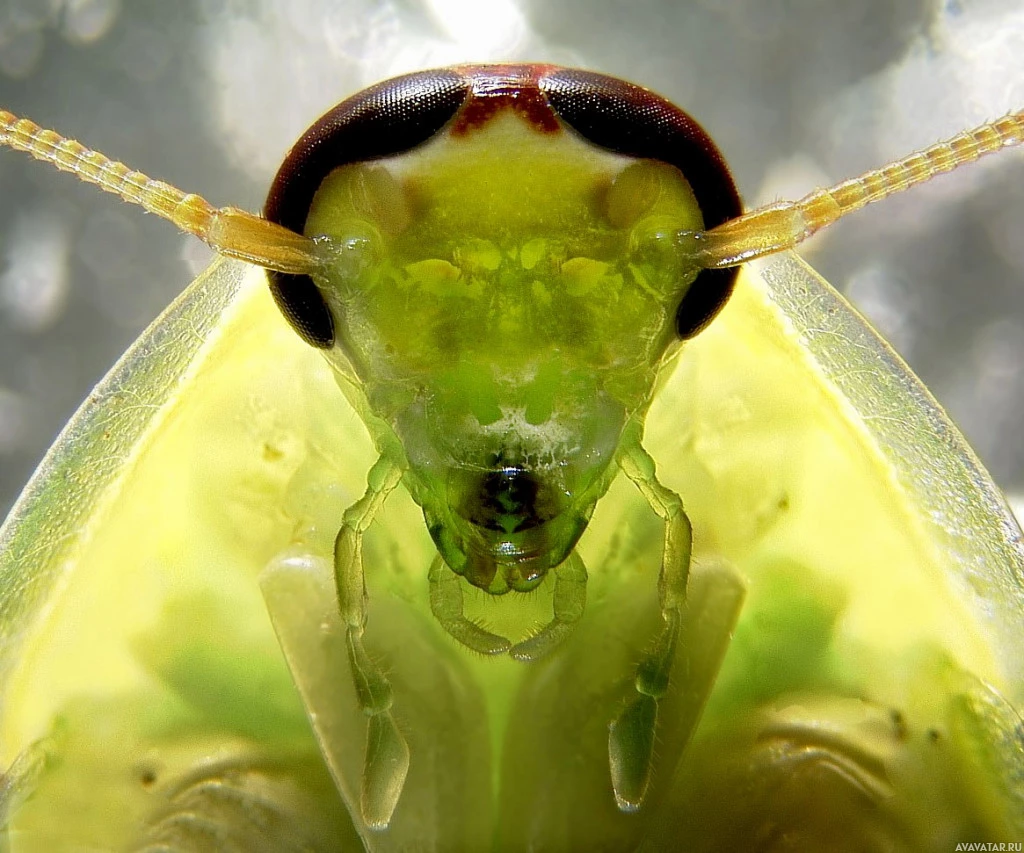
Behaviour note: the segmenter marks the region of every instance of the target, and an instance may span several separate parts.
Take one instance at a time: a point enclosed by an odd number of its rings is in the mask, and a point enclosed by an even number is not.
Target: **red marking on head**
[[[495,116],[505,111],[512,111],[537,130],[544,133],[557,133],[563,127],[538,84],[540,80],[553,66],[537,64],[520,65],[486,65],[464,66],[459,69],[470,83],[471,91],[458,113],[451,127],[452,136],[460,136],[483,126]]]

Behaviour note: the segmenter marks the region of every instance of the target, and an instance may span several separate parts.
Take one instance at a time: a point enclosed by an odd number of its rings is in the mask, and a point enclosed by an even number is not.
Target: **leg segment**
[[[438,554],[432,562],[428,576],[430,588],[430,604],[433,615],[447,632],[456,640],[472,650],[488,656],[503,654],[508,651],[511,645],[508,639],[487,631],[465,617],[463,611],[462,579],[448,568]]]
[[[340,615],[346,630],[346,644],[359,706],[368,719],[367,743],[360,793],[360,809],[366,825],[374,830],[387,828],[403,787],[409,764],[409,749],[391,714],[392,694],[390,683],[366,653],[362,640],[366,619],[366,596],[361,551],[362,536],[387,496],[401,482],[402,470],[386,457],[381,457],[370,470],[367,477],[368,485],[364,496],[345,512],[342,526],[335,541],[334,570]]]
[[[636,434],[625,438],[618,460],[622,470],[637,487],[653,509],[665,522],[665,541],[658,588],[663,627],[653,646],[638,664],[634,683],[636,695],[609,727],[609,757],[614,792],[619,809],[625,812],[635,812],[642,804],[650,781],[659,701],[667,692],[679,633],[691,559],[692,530],[679,496],[657,481],[654,461],[641,445],[638,428]]]
[[[553,619],[535,635],[514,645],[505,638],[487,631],[464,616],[463,605],[462,579],[447,568],[440,556],[435,557],[429,572],[431,610],[436,619],[451,636],[469,649],[490,656],[508,653],[517,660],[524,662],[534,661],[548,654],[573,632],[585,609],[587,572],[583,561],[575,551],[555,571],[555,583],[553,595]]]
[[[553,594],[553,619],[537,634],[516,644],[510,651],[511,657],[523,662],[534,661],[546,655],[565,640],[575,629],[585,610],[586,598],[587,570],[582,560],[575,550],[555,571],[555,584]]]

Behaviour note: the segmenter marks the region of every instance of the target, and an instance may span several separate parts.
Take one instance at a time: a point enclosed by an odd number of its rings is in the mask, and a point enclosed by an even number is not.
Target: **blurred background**
[[[293,140],[332,104],[370,83],[397,73],[456,62],[532,59],[582,66],[630,79],[663,93],[696,117],[722,148],[748,205],[801,195],[815,186],[852,175],[1024,104],[1024,8],[1019,0],[833,0],[490,0],[0,0],[0,105],[213,201],[258,210],[277,165]],[[1010,497],[1024,494],[1024,269],[1024,153],[1013,151],[859,214],[809,244],[803,254],[873,320],[947,407]],[[19,154],[0,151],[0,518],[69,415],[135,337],[209,260],[209,251],[171,227]]]

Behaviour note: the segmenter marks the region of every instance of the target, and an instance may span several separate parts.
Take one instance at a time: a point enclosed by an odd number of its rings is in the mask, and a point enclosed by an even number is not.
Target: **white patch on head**
[[[539,466],[555,464],[582,450],[579,436],[571,429],[552,416],[542,424],[532,424],[527,421],[525,408],[503,408],[501,419],[479,428],[481,435],[503,440],[503,443],[522,449],[525,459],[516,461],[526,461]],[[507,442],[507,436],[514,436],[514,442]]]

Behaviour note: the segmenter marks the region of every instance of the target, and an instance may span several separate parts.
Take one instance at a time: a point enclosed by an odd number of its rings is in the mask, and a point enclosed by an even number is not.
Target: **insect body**
[[[371,831],[388,828],[416,758],[396,716],[391,679],[363,644],[369,616],[363,565],[364,536],[391,492],[403,484],[421,510],[437,554],[428,572],[430,610],[447,633],[475,652],[535,662],[567,641],[583,616],[588,573],[576,546],[619,470],[634,484],[664,528],[657,596],[658,622],[632,670],[628,694],[607,721],[606,760],[615,802],[622,813],[640,810],[649,791],[663,706],[672,679],[697,678],[697,662],[685,677],[674,671],[681,642],[725,649],[741,594],[727,569],[699,588],[690,583],[692,528],[679,495],[659,481],[642,437],[657,385],[683,342],[707,327],[731,294],[738,262],[787,248],[851,209],[1022,138],[1023,118],[1011,116],[864,178],[741,217],[738,195],[714,145],[686,114],[646,90],[599,75],[542,66],[486,66],[427,72],[383,83],[345,102],[312,127],[288,156],[270,192],[264,222],[229,209],[219,211],[4,113],[0,138],[157,210],[230,254],[270,267],[273,298],[302,340],[322,351],[342,391],[366,425],[377,451],[364,496],[345,510],[330,560],[348,672],[367,730],[357,796],[360,819]],[[325,676],[310,677],[316,652],[295,632],[295,591],[322,568],[323,558],[299,536],[263,572],[268,608],[336,779],[346,778],[323,721],[331,718]],[[534,590],[553,572],[552,618],[534,635],[508,638],[465,614],[464,585],[495,595]],[[683,608],[696,599],[709,601],[702,627]],[[678,738],[685,743],[700,705]]]
[[[358,680],[366,684],[365,711],[386,714],[387,685],[360,647],[365,613],[358,539],[375,506],[402,480],[420,507],[439,554],[430,573],[432,609],[448,633],[475,651],[533,661],[564,639],[584,610],[586,570],[574,548],[619,467],[641,487],[666,525],[666,556],[661,579],[664,631],[640,670],[637,702],[611,730],[612,764],[620,806],[635,810],[644,797],[658,701],[667,683],[688,572],[691,532],[679,497],[660,486],[639,438],[659,367],[678,339],[704,327],[730,292],[735,271],[703,271],[666,246],[676,233],[703,230],[702,209],[713,226],[739,214],[738,196],[712,142],[680,111],[644,90],[598,75],[532,66],[422,73],[377,86],[328,114],[301,139],[280,171],[267,203],[268,219],[342,246],[339,259],[310,277],[271,273],[273,295],[296,330],[349,379],[350,397],[373,433],[381,455],[364,500],[349,512],[336,545],[336,578]],[[532,591],[554,569],[554,619],[538,633],[514,644],[464,617],[458,575],[491,594]]]

